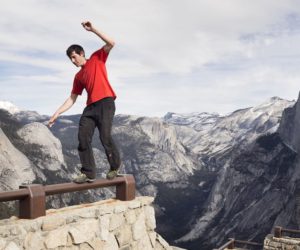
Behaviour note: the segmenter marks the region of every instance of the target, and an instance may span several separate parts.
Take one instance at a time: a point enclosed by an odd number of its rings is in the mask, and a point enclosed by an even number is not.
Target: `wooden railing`
[[[127,201],[135,199],[135,181],[133,175],[125,175],[121,177],[117,177],[112,180],[101,179],[97,179],[91,183],[75,184],[77,183],[66,183],[50,185],[45,185],[45,186],[38,184],[24,185],[20,186],[20,190],[14,190],[10,191],[0,192],[0,202],[19,200],[19,217],[25,219],[33,219],[42,216],[46,215],[46,196],[49,195],[59,194],[72,192],[106,187],[112,186],[116,186],[116,199]]]

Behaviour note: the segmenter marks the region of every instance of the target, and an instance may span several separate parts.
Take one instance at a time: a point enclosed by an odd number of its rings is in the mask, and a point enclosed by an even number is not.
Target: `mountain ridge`
[[[282,198],[283,192],[274,192],[278,180],[280,184],[284,178],[290,178],[290,170],[284,171],[283,158],[290,164],[289,169],[298,169],[295,160],[295,153],[286,146],[279,131],[286,131],[281,120],[285,110],[295,110],[295,102],[274,97],[255,107],[237,110],[227,115],[203,113],[181,114],[169,113],[161,118],[142,117],[126,115],[116,115],[114,121],[113,136],[120,149],[123,161],[122,168],[123,173],[135,174],[138,194],[154,196],[158,227],[158,232],[170,242],[189,249],[210,249],[232,236],[248,236],[252,239],[260,239],[260,235],[264,237],[272,226],[261,225],[261,230],[257,230],[255,223],[261,223],[250,216],[258,216],[258,211],[263,206],[252,191],[267,194],[260,197],[267,200],[275,194],[279,209],[274,211],[267,209],[273,220],[268,217],[267,224],[272,224],[284,217],[284,204],[291,209],[292,205]],[[32,111],[28,112],[23,110],[12,114],[2,110],[0,117],[1,127],[9,140],[28,158],[35,175],[34,181],[50,183],[70,180],[72,175],[77,173],[80,165],[77,150],[77,132],[79,115],[61,116],[50,131],[45,125],[50,117],[40,115]],[[112,197],[112,192],[108,189],[96,193],[90,192],[79,197],[68,195],[48,201],[53,207],[86,201]],[[96,131],[93,142],[98,177],[105,177],[108,165]],[[33,131],[25,127],[37,128],[42,134],[36,138]],[[55,140],[59,145],[58,138],[61,146],[55,146]],[[290,117],[296,114],[289,112]],[[287,190],[292,190],[293,184]],[[229,205],[231,200],[235,205]],[[41,142],[37,138],[44,138]],[[286,140],[286,144],[293,144]],[[184,215],[181,211],[188,211]],[[242,190],[239,196],[238,190]],[[248,218],[243,220],[241,216]],[[43,161],[46,166],[42,167]]]

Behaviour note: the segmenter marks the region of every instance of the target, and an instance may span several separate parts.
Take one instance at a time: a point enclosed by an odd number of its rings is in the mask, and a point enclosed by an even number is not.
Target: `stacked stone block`
[[[283,237],[281,238],[274,237],[273,235],[269,235],[265,238],[264,243],[264,250],[300,250],[300,239],[298,238]]]
[[[0,250],[46,250],[50,249],[79,250],[150,250],[154,249],[161,250],[170,250],[172,249],[164,239],[155,232],[156,225],[154,209],[151,205],[153,201],[153,197],[138,197],[132,201],[121,201],[112,199],[89,204],[73,206],[56,210],[48,210],[46,216],[31,220],[19,219],[15,217],[0,221]]]

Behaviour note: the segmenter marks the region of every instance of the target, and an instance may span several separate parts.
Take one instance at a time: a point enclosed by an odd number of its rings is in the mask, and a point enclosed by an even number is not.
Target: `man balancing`
[[[81,168],[81,174],[72,180],[76,183],[94,182],[96,175],[96,171],[94,158],[91,144],[94,131],[96,127],[99,131],[101,142],[104,148],[110,167],[110,171],[106,174],[107,179],[113,179],[118,175],[118,171],[120,167],[120,158],[118,150],[112,138],[111,134],[113,119],[115,112],[115,101],[116,95],[109,82],[105,64],[110,51],[114,46],[114,41],[95,28],[90,21],[86,21],[81,24],[86,30],[97,35],[105,44],[102,48],[94,52],[89,59],[86,59],[84,49],[79,45],[71,45],[65,52],[75,66],[80,68],[79,72],[75,75],[71,95],[66,100],[58,109],[50,119],[48,123],[50,128],[59,116],[66,111],[71,108],[76,101],[78,96],[82,94],[84,88],[87,92],[87,105],[84,110],[80,119],[79,126],[78,137],[79,141],[78,150],[82,167]]]

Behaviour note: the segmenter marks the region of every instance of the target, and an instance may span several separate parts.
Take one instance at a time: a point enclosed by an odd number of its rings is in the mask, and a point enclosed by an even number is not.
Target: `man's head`
[[[79,67],[84,65],[86,61],[85,57],[85,53],[83,48],[82,47],[82,46],[74,44],[69,47],[66,52],[67,55],[75,66]]]

